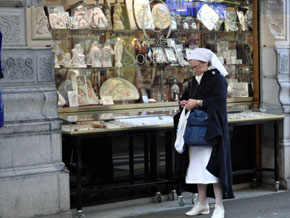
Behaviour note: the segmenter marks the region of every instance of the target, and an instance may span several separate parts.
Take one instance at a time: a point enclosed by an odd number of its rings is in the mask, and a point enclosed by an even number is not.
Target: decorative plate
[[[137,0],[139,1],[135,0],[133,2],[133,8],[134,18],[138,28],[141,29],[145,28],[146,29],[154,29],[154,25],[152,15],[150,8],[149,0],[141,0],[143,1]]]
[[[155,27],[159,28],[160,29],[164,29],[168,28],[171,23],[171,16],[169,8],[163,3],[158,3],[154,5],[152,9],[152,14]]]
[[[127,80],[118,77],[114,77],[107,80],[103,83],[100,89],[100,96],[112,96],[112,97],[114,101],[131,100],[136,100],[140,98],[139,93],[135,86]]]

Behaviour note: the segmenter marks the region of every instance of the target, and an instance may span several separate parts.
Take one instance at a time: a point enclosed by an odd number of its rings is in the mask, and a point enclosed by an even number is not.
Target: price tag
[[[145,104],[149,103],[148,98],[147,96],[142,96],[142,99]]]

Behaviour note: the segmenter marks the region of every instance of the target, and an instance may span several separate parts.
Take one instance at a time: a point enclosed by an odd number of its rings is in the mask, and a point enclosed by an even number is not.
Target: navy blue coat
[[[234,197],[232,189],[232,176],[231,157],[228,125],[226,104],[227,94],[227,83],[224,77],[220,74],[218,70],[214,69],[205,72],[199,85],[193,77],[187,88],[183,94],[181,100],[196,99],[203,99],[203,107],[201,109],[208,113],[208,129],[206,135],[206,139],[209,140],[216,138],[218,142],[213,148],[209,162],[207,166],[207,170],[218,178],[223,188],[223,197],[226,199]],[[187,150],[182,154],[178,154],[176,151],[175,174],[175,178],[179,189],[178,193],[184,189],[196,193],[197,191],[196,185],[185,185],[185,177],[187,168],[189,163],[188,150]],[[208,197],[214,197],[212,186],[208,186]],[[176,129],[178,124],[179,114],[174,117],[174,124]]]

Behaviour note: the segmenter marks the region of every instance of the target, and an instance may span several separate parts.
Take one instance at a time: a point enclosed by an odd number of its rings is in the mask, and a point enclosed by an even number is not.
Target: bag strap
[[[191,112],[191,111],[187,111],[186,116],[185,114],[186,118],[187,120],[189,116]],[[185,110],[185,109],[184,108],[184,110]]]

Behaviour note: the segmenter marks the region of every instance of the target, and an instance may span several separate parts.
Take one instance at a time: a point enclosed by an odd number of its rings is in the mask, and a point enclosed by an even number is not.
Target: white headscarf
[[[198,48],[191,50],[187,50],[187,60],[197,60],[205,62],[211,62],[211,67],[217,69],[224,77],[228,75],[228,73],[224,66],[223,65],[217,57],[211,50],[204,48]]]

